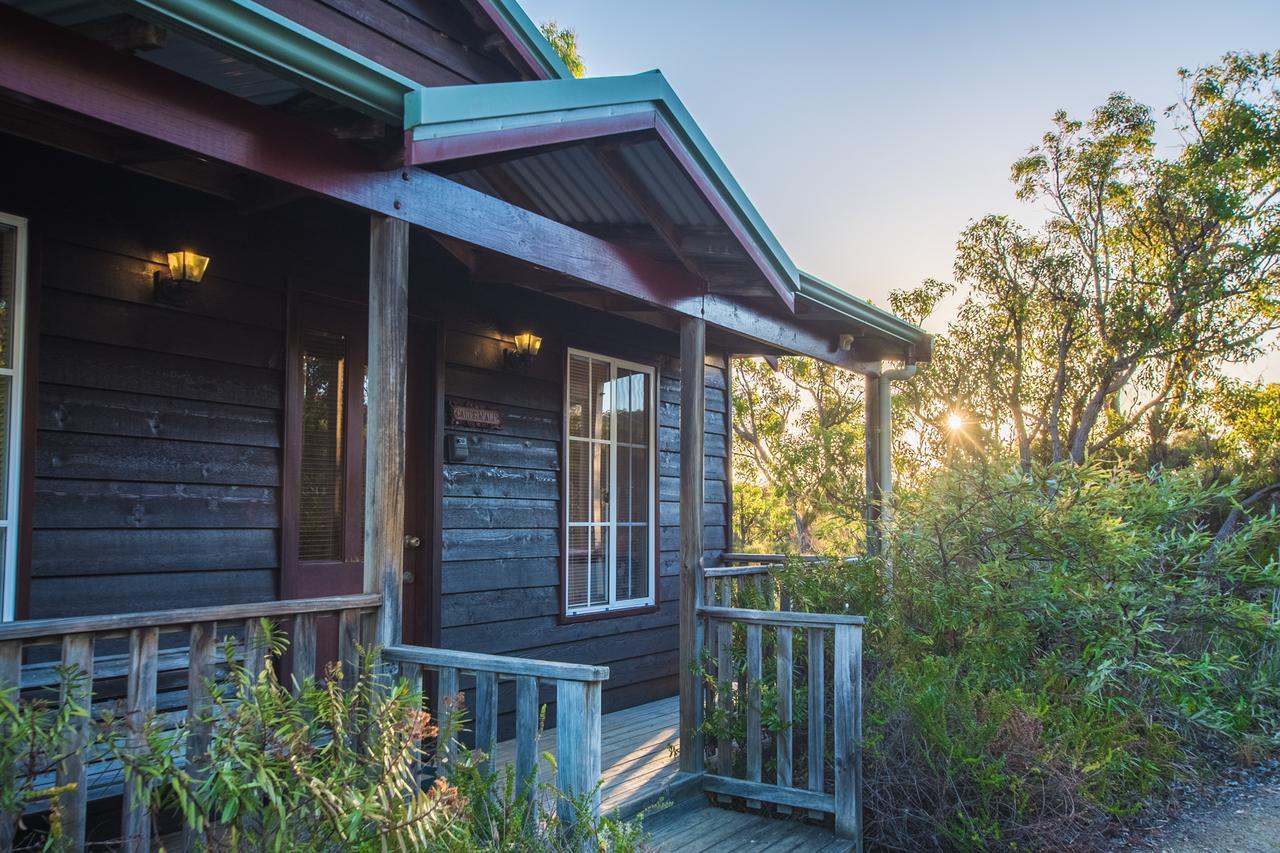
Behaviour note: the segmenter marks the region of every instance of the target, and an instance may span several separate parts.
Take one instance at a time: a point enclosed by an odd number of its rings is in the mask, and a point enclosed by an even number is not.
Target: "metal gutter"
[[[790,304],[799,288],[796,267],[661,72],[654,71],[628,76],[530,81],[425,88],[420,87],[406,97],[405,128],[414,140],[489,132],[541,122],[560,123],[620,113],[637,104],[650,105],[661,116],[681,146],[690,156],[712,189],[744,226],[767,262],[772,279],[786,290],[779,295]]]
[[[217,47],[365,114],[399,125],[402,121],[405,96],[420,85],[251,0],[118,0],[118,5],[130,13]]]
[[[877,334],[923,350],[922,355],[927,355],[933,337],[922,328],[910,323],[879,307],[811,274],[801,271],[798,277],[798,298],[847,317]]]
[[[499,30],[513,45],[535,73],[543,79],[572,79],[572,74],[537,26],[531,20],[516,0],[476,0],[477,4],[486,14]]]

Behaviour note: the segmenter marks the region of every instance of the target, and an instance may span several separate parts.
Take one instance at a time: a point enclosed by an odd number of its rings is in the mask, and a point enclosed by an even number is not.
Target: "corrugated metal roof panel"
[[[592,153],[583,146],[573,146],[509,160],[504,165],[513,180],[530,199],[560,221],[573,224],[594,224],[627,225],[644,223],[645,219],[600,166]]]
[[[674,160],[661,143],[655,140],[649,140],[638,144],[625,146],[621,150],[622,156],[636,175],[639,182],[649,190],[671,220],[679,227],[719,225],[720,220],[679,165]]]

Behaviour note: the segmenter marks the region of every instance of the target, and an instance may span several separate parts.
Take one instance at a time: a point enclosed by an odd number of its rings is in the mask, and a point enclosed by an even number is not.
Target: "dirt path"
[[[1272,779],[1267,782],[1226,790],[1216,803],[1189,808],[1188,812],[1150,838],[1151,847],[1169,853],[1202,853],[1208,851],[1227,853],[1277,853],[1280,849],[1280,780]]]

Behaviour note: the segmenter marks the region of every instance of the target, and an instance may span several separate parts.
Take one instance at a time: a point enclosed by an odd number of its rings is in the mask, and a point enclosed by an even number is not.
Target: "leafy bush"
[[[555,812],[561,792],[532,778],[533,796],[519,796],[511,768],[482,772],[482,755],[459,746],[446,778],[422,788],[416,773],[437,738],[456,738],[459,730],[439,731],[424,708],[422,693],[376,669],[376,651],[364,651],[359,675],[344,687],[341,666],[331,665],[322,680],[309,678],[292,689],[282,684],[272,666],[255,676],[238,661],[230,639],[225,649],[227,677],[211,684],[212,710],[201,722],[210,724],[208,765],[189,767],[184,760],[193,731],[190,719],[176,726],[159,715],[143,722],[141,746],[129,744],[129,721],[106,712],[98,719],[97,736],[84,752],[120,761],[128,784],[149,803],[156,825],[185,829],[199,848],[211,850],[345,851],[400,849],[440,851],[550,851],[590,849],[623,853],[644,847],[639,823],[592,815],[588,797],[568,800],[573,819],[567,826]],[[15,816],[29,803],[52,801],[48,833],[32,841],[52,850],[64,847],[56,805],[61,790],[37,787],[64,756],[60,749],[74,720],[89,712],[70,703],[39,699],[20,701],[12,692],[0,693],[0,761],[18,771],[0,778],[0,814]],[[285,652],[284,637],[266,626],[272,655]],[[461,707],[452,717],[460,727],[465,721]]]
[[[11,769],[0,775],[0,820],[14,820],[30,804],[47,801],[50,806],[47,834],[43,848],[50,850],[63,849],[66,845],[62,833],[60,797],[67,792],[67,788],[40,784],[48,780],[66,754],[64,746],[78,718],[87,717],[88,710],[70,701],[55,701],[42,697],[21,702],[14,688],[0,691],[0,767]],[[75,695],[83,675],[72,669],[57,667],[57,676],[64,695]]]
[[[865,791],[869,842],[891,849],[1058,849],[1099,844],[1108,825],[1162,801],[1176,781],[1192,779],[1215,761],[1245,759],[1276,747],[1280,710],[1272,601],[1280,576],[1274,555],[1280,524],[1273,515],[1255,519],[1215,546],[1214,525],[1233,506],[1235,486],[1206,486],[1192,471],[1151,476],[1064,465],[1025,476],[1011,464],[973,463],[937,473],[925,486],[900,498],[894,540],[885,560],[788,566],[782,576],[796,609],[867,614]]]

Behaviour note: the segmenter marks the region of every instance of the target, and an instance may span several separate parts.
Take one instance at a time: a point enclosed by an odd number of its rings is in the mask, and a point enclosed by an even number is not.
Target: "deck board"
[[[836,838],[830,830],[798,820],[787,820],[720,808],[705,802],[693,808],[677,809],[671,814],[658,813],[646,820],[646,829],[650,832],[649,843],[654,850],[675,853],[736,853],[744,849],[782,853],[789,851],[849,851],[853,843]]]
[[[674,782],[678,774],[678,756],[670,747],[678,741],[678,697],[670,697],[601,716],[601,766],[602,770],[601,805],[605,813],[618,811],[627,814],[629,805],[650,798],[652,793]],[[514,765],[515,740],[499,742],[496,753],[498,766]],[[555,752],[556,730],[550,727],[540,735],[536,753]],[[545,761],[539,761],[539,783],[554,784],[554,773]]]

